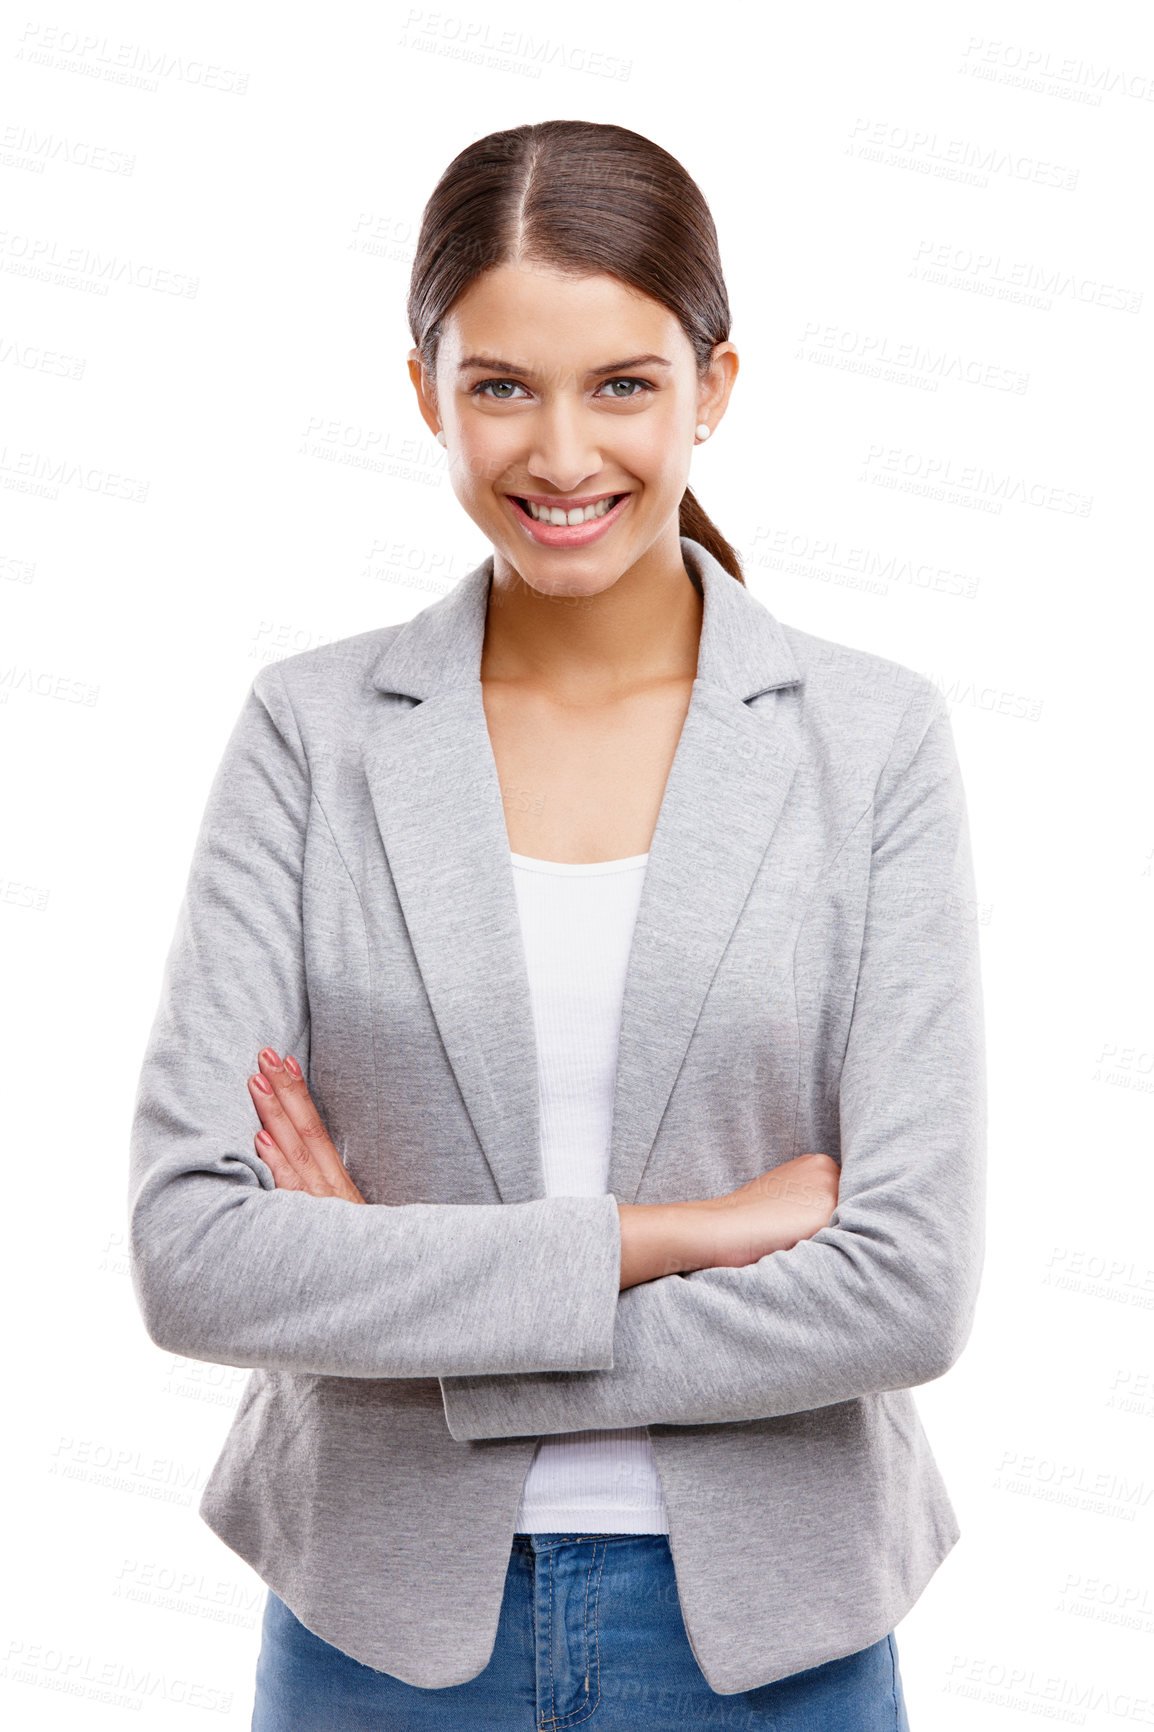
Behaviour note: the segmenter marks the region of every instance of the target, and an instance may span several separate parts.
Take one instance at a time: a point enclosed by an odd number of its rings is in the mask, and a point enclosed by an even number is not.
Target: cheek
[[[614,446],[616,457],[654,492],[681,493],[686,484],[688,445],[680,430],[679,420],[672,411],[655,410],[624,428]]]
[[[455,492],[461,501],[475,501],[511,468],[514,458],[513,443],[509,436],[509,430],[496,423],[475,420],[459,428],[450,446],[450,475]]]

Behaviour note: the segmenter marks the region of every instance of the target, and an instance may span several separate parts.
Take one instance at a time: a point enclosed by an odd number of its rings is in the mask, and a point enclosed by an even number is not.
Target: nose
[[[578,401],[560,395],[533,415],[527,468],[530,474],[561,494],[572,494],[602,469],[598,418]]]

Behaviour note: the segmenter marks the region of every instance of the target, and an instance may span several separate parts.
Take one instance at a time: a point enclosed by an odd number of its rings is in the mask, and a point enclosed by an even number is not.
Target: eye
[[[507,379],[488,379],[480,382],[472,388],[470,394],[479,396],[487,392],[489,387],[492,386],[501,391],[501,395],[492,400],[504,401],[517,400],[503,394],[508,390],[523,389],[514,381]]]
[[[524,391],[524,387],[510,379],[487,379],[479,382],[471,388],[470,394],[475,396],[490,395],[490,401],[512,401],[519,400],[510,394],[515,391]],[[652,392],[655,388],[653,384],[640,378],[619,377],[605,381],[602,388],[622,386],[637,387],[626,392],[611,390],[611,400],[630,401],[645,393]]]
[[[645,392],[650,392],[655,388],[650,382],[637,378],[622,377],[605,381],[607,386],[628,385],[640,387],[640,392],[631,392],[627,395],[614,393],[616,400],[628,401]]]

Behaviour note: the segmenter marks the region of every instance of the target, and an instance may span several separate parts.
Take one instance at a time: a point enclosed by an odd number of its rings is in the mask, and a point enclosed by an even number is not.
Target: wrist
[[[621,1231],[621,1257],[620,1290],[671,1274],[686,1272],[706,1266],[707,1260],[702,1247],[702,1224],[697,1213],[698,1205],[692,1202],[678,1202],[670,1204],[618,1205]]]

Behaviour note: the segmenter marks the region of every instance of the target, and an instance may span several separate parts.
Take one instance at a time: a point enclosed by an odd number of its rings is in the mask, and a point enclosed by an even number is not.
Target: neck
[[[676,535],[654,547],[597,594],[546,594],[532,588],[499,552],[495,552],[480,670],[482,682],[501,682],[535,688],[566,702],[593,702],[631,693],[652,683],[695,678],[704,603],[686,567]]]

